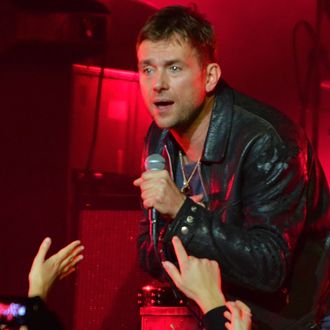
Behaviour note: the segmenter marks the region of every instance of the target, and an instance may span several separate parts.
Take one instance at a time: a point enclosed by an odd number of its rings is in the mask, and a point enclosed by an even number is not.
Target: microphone
[[[157,242],[158,239],[157,228],[158,211],[154,208],[149,208],[148,211],[149,229],[150,239],[153,241],[155,250],[156,250]],[[165,168],[165,159],[159,154],[151,154],[146,158],[144,163],[146,171],[147,170],[155,171],[160,170],[164,170]]]
[[[144,163],[146,171],[147,170],[161,170],[165,169],[165,159],[159,154],[151,154],[146,158]]]

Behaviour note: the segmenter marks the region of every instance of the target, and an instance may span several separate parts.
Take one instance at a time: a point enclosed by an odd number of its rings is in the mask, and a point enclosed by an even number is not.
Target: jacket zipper
[[[172,165],[172,160],[170,154],[168,150],[167,145],[164,146],[169,162],[170,174],[170,175],[173,181],[174,181],[174,175]]]

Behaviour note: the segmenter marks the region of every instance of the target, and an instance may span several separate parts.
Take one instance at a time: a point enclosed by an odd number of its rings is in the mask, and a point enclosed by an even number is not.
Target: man
[[[160,215],[158,220],[159,240],[155,250],[149,236],[149,225],[146,220],[142,221],[139,242],[141,265],[154,276],[161,277],[162,269],[158,254],[164,260],[175,260],[171,240],[175,235],[180,238],[188,254],[196,257],[214,259],[219,263],[222,271],[224,293],[231,300],[238,298],[251,307],[255,323],[262,329],[307,329],[315,326],[314,322],[326,313],[328,294],[328,257],[326,237],[329,233],[329,190],[322,170],[304,133],[285,116],[279,112],[245,96],[230,88],[220,79],[221,71],[215,59],[215,43],[213,30],[209,23],[198,14],[187,8],[174,6],[162,9],[149,20],[140,32],[137,43],[137,54],[142,94],[154,121],[149,129],[145,146],[145,156],[155,153],[163,154],[166,162],[166,170],[145,172],[133,183],[140,188],[144,209],[157,209]]]

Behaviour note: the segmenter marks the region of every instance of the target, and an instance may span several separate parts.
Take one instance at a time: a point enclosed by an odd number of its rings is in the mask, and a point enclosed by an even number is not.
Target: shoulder
[[[300,149],[306,149],[309,144],[307,137],[304,131],[284,113],[271,106],[246,95],[228,86],[226,83],[222,82],[217,88],[218,108],[214,111],[222,112],[225,107],[226,118],[231,117],[230,128],[230,135],[235,138],[240,137],[240,140],[246,139],[248,141],[261,136],[271,136],[272,139],[291,147],[297,147]]]
[[[308,141],[304,131],[285,114],[271,106],[266,104],[233,90],[233,122],[239,127],[241,126],[252,133],[257,134],[263,133],[277,138],[285,144],[294,144],[305,148]]]

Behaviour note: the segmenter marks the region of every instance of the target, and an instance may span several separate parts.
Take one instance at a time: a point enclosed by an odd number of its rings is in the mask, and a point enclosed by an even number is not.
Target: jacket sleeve
[[[225,323],[229,321],[223,316],[224,312],[229,310],[225,306],[221,306],[213,309],[206,313],[203,318],[203,322],[206,330],[219,330],[226,329],[225,324]]]
[[[250,288],[266,292],[273,292],[279,289],[283,283],[288,273],[296,244],[306,222],[307,192],[314,188],[308,187],[310,174],[307,161],[308,155],[306,149],[284,145],[277,137],[265,135],[255,139],[241,157],[243,164],[236,164],[241,169],[235,173],[237,182],[233,182],[231,189],[239,191],[238,193],[228,191],[228,195],[236,196],[220,203],[217,208],[213,210],[206,209],[187,198],[173,222],[168,226],[164,240],[165,245],[170,246],[171,239],[175,234],[181,239],[189,254],[199,257],[213,259],[219,262],[223,276],[231,282]],[[320,199],[327,191],[314,191],[313,198]],[[310,168],[314,168],[316,164],[311,164]],[[322,212],[326,212],[326,204]]]
[[[161,254],[163,250],[162,245],[162,241],[159,242],[157,248],[157,255],[155,249],[153,242],[151,242],[149,232],[149,221],[147,217],[145,211],[145,217],[140,221],[139,230],[139,234],[137,242],[138,246],[139,257],[139,261],[141,268],[155,278],[162,280],[163,276],[163,272],[162,267],[160,262]],[[161,219],[158,223],[158,231],[164,232],[165,224]]]
[[[55,313],[49,309],[43,300],[38,296],[29,298],[31,306],[31,311],[29,311],[29,317],[27,325],[28,325],[28,329],[37,330],[64,330],[64,326]]]

